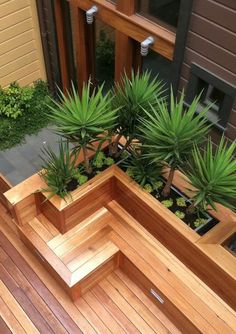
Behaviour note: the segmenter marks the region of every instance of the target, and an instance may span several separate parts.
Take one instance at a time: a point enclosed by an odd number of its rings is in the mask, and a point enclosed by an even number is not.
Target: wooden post
[[[89,80],[90,70],[91,58],[92,56],[90,52],[91,47],[89,43],[92,42],[88,40],[92,37],[92,29],[89,33],[85,17],[85,13],[82,9],[78,8],[76,1],[72,1],[70,2],[72,17],[72,21],[74,37],[76,57],[77,73],[78,90],[81,94],[84,83],[85,83]]]
[[[69,87],[69,77],[68,62],[67,55],[66,38],[64,26],[63,14],[62,1],[60,0],[54,0],[54,4],[55,18],[56,23],[57,37],[59,53],[59,57],[61,73],[62,88],[64,93]]]
[[[134,41],[128,36],[121,32],[117,30],[116,33],[116,40],[115,57],[116,61],[115,70],[115,81],[119,81],[125,71],[128,76],[130,76],[132,68],[133,63],[133,59]],[[129,16],[133,15],[135,11],[135,0],[129,0],[131,1],[123,0],[118,0],[117,5],[117,10]]]

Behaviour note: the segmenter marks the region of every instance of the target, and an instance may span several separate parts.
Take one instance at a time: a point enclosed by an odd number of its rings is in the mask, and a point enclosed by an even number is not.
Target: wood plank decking
[[[10,217],[0,204],[0,323],[0,333],[44,333],[102,333],[148,333],[181,333],[176,327],[127,275],[118,269],[101,281],[88,291],[73,304],[68,296],[36,258],[24,245],[19,238]],[[50,232],[55,238],[57,231],[52,228]]]

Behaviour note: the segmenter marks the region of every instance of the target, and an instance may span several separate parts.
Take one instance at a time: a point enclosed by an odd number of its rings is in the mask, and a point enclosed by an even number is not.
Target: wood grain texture
[[[97,284],[83,295],[79,302],[73,303],[63,292],[60,288],[40,264],[21,243],[16,235],[12,234],[6,223],[5,226],[0,226],[11,239],[18,250],[21,249],[21,256],[17,251],[9,242],[6,238],[2,239],[2,232],[0,237],[1,243],[6,251],[6,256],[3,269],[1,263],[0,277],[11,294],[18,302],[22,309],[41,334],[54,332],[60,333],[82,333],[95,334],[99,328],[103,331],[117,334],[126,333],[138,333],[138,330],[132,322],[131,315],[125,313],[122,309],[124,303],[128,304],[132,307],[134,297],[133,288],[138,295],[142,295],[142,291],[133,283],[132,288],[128,286],[124,291],[123,282],[127,282],[128,277],[121,273],[117,272],[120,276],[118,284],[118,291],[122,286],[122,293],[118,292],[120,304],[116,304],[117,298],[113,301],[107,293]],[[144,323],[144,311],[147,316],[147,321],[154,316],[162,318],[162,323],[157,321],[153,326],[152,330],[158,333],[178,333],[176,328],[162,313],[158,308],[151,307],[152,302],[145,301],[145,303],[141,301],[135,305],[136,318],[138,323]],[[0,322],[0,330],[5,329],[0,333],[10,333],[9,328],[1,317]],[[31,298],[33,304],[29,310],[27,307],[27,301]],[[10,323],[10,328],[16,327],[14,318],[13,321],[6,320]],[[15,265],[7,266],[10,256]],[[21,285],[22,293],[18,295],[17,288]],[[45,317],[43,320],[40,312],[44,312]],[[30,268],[29,263],[34,268],[35,272]],[[148,312],[146,308],[150,308],[153,310]],[[0,256],[1,261],[4,261],[3,256]],[[2,215],[6,218],[1,210],[1,219]]]
[[[18,81],[22,84],[32,84],[34,79],[45,79],[46,76],[45,71],[43,55],[39,30],[37,14],[34,1],[30,0],[13,0],[1,3],[0,4],[0,15],[1,19],[0,26],[0,77],[0,85],[6,87],[11,81]],[[24,80],[26,76],[28,76],[27,80]]]
[[[8,180],[1,174],[0,175],[0,203],[1,203],[8,209],[9,209],[8,202],[4,195],[3,194],[7,191],[12,188],[12,186]]]
[[[175,34],[162,27],[152,23],[142,18],[135,15],[128,16],[116,10],[114,5],[110,3],[99,0],[92,1],[88,0],[73,0],[72,2],[82,9],[87,10],[95,4],[100,8],[99,12],[96,14],[99,19],[131,38],[140,42],[144,40],[147,36],[151,35],[155,37],[155,42],[152,49],[167,58],[171,60],[173,56],[173,52],[175,40]]]

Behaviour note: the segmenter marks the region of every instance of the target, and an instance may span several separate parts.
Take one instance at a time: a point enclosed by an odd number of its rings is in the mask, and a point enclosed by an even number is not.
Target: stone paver
[[[52,129],[46,128],[40,131],[37,135],[26,136],[24,144],[14,147],[14,148],[3,151],[0,152],[0,172],[9,180],[12,185],[16,185],[33,174],[37,172],[41,169],[42,161],[40,158],[41,149],[44,145],[49,144],[53,148],[55,152],[58,152],[58,146],[59,136],[54,133]]]

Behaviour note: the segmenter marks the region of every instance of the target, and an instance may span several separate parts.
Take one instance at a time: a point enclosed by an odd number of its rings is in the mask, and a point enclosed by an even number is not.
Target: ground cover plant
[[[49,109],[48,104],[50,104],[50,94],[46,83],[40,80],[29,87],[21,87],[16,83],[12,83],[7,89],[0,88],[0,150],[8,149],[23,142],[26,135],[35,134],[42,128],[49,124]]]

